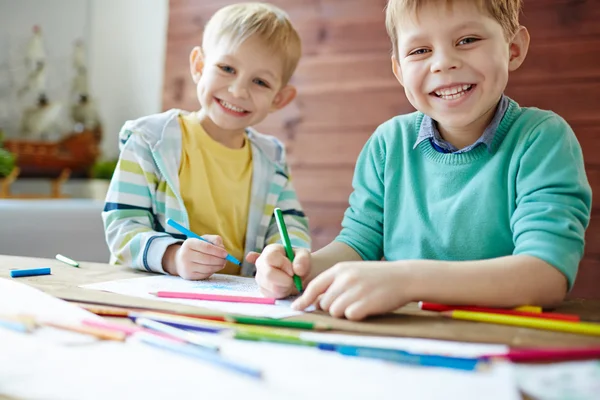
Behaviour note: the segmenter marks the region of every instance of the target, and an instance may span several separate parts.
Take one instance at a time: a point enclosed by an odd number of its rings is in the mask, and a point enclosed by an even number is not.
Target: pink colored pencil
[[[514,310],[510,309],[493,308],[469,306],[451,306],[435,303],[419,302],[419,307],[423,310],[442,312],[446,311],[459,310],[478,312],[482,312],[498,314],[513,315],[524,316],[538,318],[577,322],[581,321],[579,315],[552,313],[537,313]]]
[[[263,304],[276,304],[276,299],[272,298],[251,297],[226,295],[206,294],[197,293],[177,292],[160,291],[152,294],[161,298],[168,298],[189,299],[211,301],[246,303]]]
[[[600,347],[590,347],[586,348],[562,348],[518,349],[510,350],[509,353],[502,355],[494,355],[484,356],[484,358],[490,358],[499,357],[508,359],[514,362],[545,362],[556,361],[579,360],[600,359]]]
[[[166,338],[174,340],[179,342],[183,342],[183,341],[172,336],[159,332],[149,329],[144,328],[136,325],[127,325],[119,323],[112,323],[103,321],[87,320],[83,320],[82,324],[86,326],[101,329],[123,333],[128,336],[138,332],[144,332],[149,333]]]

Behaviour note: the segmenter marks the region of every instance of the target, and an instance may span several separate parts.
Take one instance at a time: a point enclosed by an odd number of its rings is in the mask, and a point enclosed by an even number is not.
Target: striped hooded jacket
[[[165,112],[126,122],[120,133],[120,158],[109,187],[102,216],[107,244],[111,253],[111,263],[128,265],[138,269],[163,273],[162,258],[167,246],[182,241],[186,238],[165,223],[169,217],[189,229],[189,218],[180,194],[178,172],[181,158],[182,134],[177,115],[185,111],[174,109]],[[245,254],[251,251],[261,251],[268,244],[278,242],[280,238],[273,213],[275,207],[281,207],[293,247],[310,248],[310,239],[307,219],[301,208],[291,181],[282,143],[274,137],[260,134],[248,128],[248,137],[251,144],[253,167],[251,194],[245,244]],[[243,260],[241,275],[252,276],[255,272],[255,266]],[[196,232],[201,235],[215,232]]]

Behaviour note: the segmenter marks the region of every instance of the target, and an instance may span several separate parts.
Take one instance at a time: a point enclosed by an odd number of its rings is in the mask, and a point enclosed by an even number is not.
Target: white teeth
[[[460,97],[466,93],[472,86],[468,84],[462,84],[464,85],[459,85],[451,87],[438,90],[434,92],[437,96],[446,100],[452,100]]]
[[[244,112],[247,111],[243,109],[235,106],[223,100],[219,100],[220,104],[226,108],[236,112]]]

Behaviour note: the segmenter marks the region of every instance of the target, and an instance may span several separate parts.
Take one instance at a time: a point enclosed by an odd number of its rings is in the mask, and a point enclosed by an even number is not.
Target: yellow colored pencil
[[[520,306],[513,309],[516,311],[519,311],[537,313],[541,313],[542,311],[542,307],[536,306],[526,305],[522,305],[524,306]]]
[[[600,324],[583,322],[573,322],[556,320],[499,314],[454,310],[455,311],[444,312],[441,314],[456,319],[492,323],[524,327],[537,329],[558,331],[571,333],[600,336]]]

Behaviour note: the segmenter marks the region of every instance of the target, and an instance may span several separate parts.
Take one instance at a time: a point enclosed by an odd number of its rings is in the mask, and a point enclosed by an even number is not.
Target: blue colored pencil
[[[198,324],[182,322],[169,318],[166,316],[162,318],[157,316],[138,315],[135,313],[129,313],[129,317],[133,322],[137,323],[137,319],[146,318],[151,319],[157,322],[174,327],[179,329],[196,331],[210,333],[219,333],[227,328],[222,327],[202,325],[200,320]]]
[[[33,269],[25,269],[11,270],[9,275],[13,278],[20,277],[34,276],[43,275],[50,275],[51,273],[51,268],[37,268]]]
[[[17,317],[0,316],[0,328],[4,328],[18,332],[26,333],[31,332],[34,326],[33,321],[29,321],[27,322]]]
[[[198,359],[235,372],[259,379],[262,377],[262,372],[255,368],[231,361],[226,359],[218,353],[210,350],[204,350],[197,346],[175,342],[171,340],[154,335],[142,332],[134,334],[134,337],[144,343],[152,346],[190,357]]]
[[[403,364],[431,367],[439,367],[471,371],[475,370],[480,360],[476,358],[466,358],[436,355],[411,353],[403,350],[345,345],[325,344],[319,344],[318,347],[323,350],[335,351],[343,355],[377,359]]]
[[[174,327],[168,324],[156,321],[146,318],[137,318],[135,322],[142,327],[162,333],[166,334],[209,351],[219,352],[219,347],[205,339],[202,338],[198,335],[179,328]]]
[[[189,238],[195,238],[205,242],[210,243],[209,241],[205,239],[193,232],[179,224],[171,219],[167,219],[167,224],[185,235]],[[236,265],[241,266],[242,263],[234,257],[227,253],[226,260],[227,260]]]

